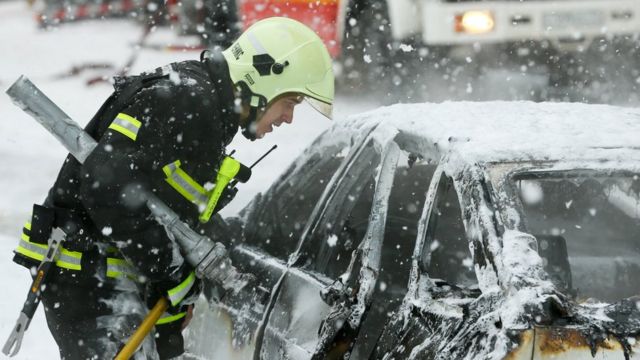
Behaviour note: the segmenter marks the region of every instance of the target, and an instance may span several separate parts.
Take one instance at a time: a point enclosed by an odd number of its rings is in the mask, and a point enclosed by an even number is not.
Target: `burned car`
[[[229,245],[235,265],[260,279],[250,299],[231,295],[200,306],[187,334],[187,351],[197,359],[366,359],[543,359],[640,358],[640,196],[640,110],[598,105],[515,102],[455,103],[396,105],[355,116],[336,124],[317,139],[265,194],[257,196],[238,218],[227,219],[228,226],[238,231]]]

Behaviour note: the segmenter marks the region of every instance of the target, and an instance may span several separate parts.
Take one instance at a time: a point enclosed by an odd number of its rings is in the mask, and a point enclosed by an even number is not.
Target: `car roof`
[[[539,103],[520,101],[514,102],[496,101],[492,102],[454,102],[392,105],[349,117],[343,124],[358,131],[364,126],[376,126],[400,134],[395,138],[404,143],[413,151],[438,159],[447,152],[468,163],[576,160],[640,160],[640,109],[603,105],[572,103]]]

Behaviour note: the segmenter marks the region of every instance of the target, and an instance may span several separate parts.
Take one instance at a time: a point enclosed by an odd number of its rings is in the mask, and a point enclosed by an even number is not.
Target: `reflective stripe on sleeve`
[[[163,167],[163,171],[166,176],[166,181],[185,198],[199,206],[205,206],[208,200],[207,191],[184,171],[180,168],[181,162],[178,160]]]
[[[195,272],[192,271],[186,279],[180,284],[174,288],[169,290],[168,293],[169,300],[171,301],[172,307],[180,303],[191,289],[195,283]]]
[[[109,130],[110,129],[117,131],[135,141],[139,130],[141,125],[140,121],[128,115],[123,113],[119,113],[109,126]]]
[[[138,274],[136,270],[124,259],[112,258],[107,258],[107,276],[115,278],[126,277],[134,280],[138,280]]]
[[[164,313],[162,317],[156,322],[156,325],[160,325],[169,323],[174,322],[181,319],[185,317],[187,313],[186,312],[182,312],[175,315],[170,314],[168,313]]]
[[[36,260],[41,261],[45,258],[48,246],[46,245],[34,243],[30,242],[27,235],[23,234],[20,243],[16,250],[18,253]],[[81,270],[81,261],[82,253],[79,252],[69,251],[65,249],[60,249],[60,252],[57,257],[56,261],[56,265],[62,268],[74,270]]]
[[[30,242],[30,237],[23,233],[18,246],[15,251],[22,255],[37,261],[42,261],[46,256],[48,245],[41,244]],[[115,258],[107,258],[107,276],[114,278],[125,277],[136,280],[137,278],[137,271],[126,260]],[[81,271],[81,266],[82,252],[70,251],[61,247],[56,259],[56,266],[67,269]]]

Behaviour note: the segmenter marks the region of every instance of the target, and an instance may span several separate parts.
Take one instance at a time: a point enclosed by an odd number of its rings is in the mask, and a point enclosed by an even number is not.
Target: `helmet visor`
[[[309,105],[326,117],[331,120],[332,118],[332,112],[333,108],[332,104],[327,103],[305,95],[305,99]]]

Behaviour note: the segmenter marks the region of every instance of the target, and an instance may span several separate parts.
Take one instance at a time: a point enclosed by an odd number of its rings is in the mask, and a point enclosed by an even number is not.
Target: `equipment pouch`
[[[30,241],[39,244],[48,244],[48,243],[55,220],[55,210],[40,205],[34,204],[31,222]]]
[[[83,220],[71,210],[57,207],[52,208],[40,205],[34,204],[32,220],[31,219],[30,241],[35,243],[47,245],[53,227],[60,227],[67,235],[65,242],[65,248],[72,251],[85,251],[90,249],[93,245],[93,241],[98,240],[94,233],[85,228]]]

